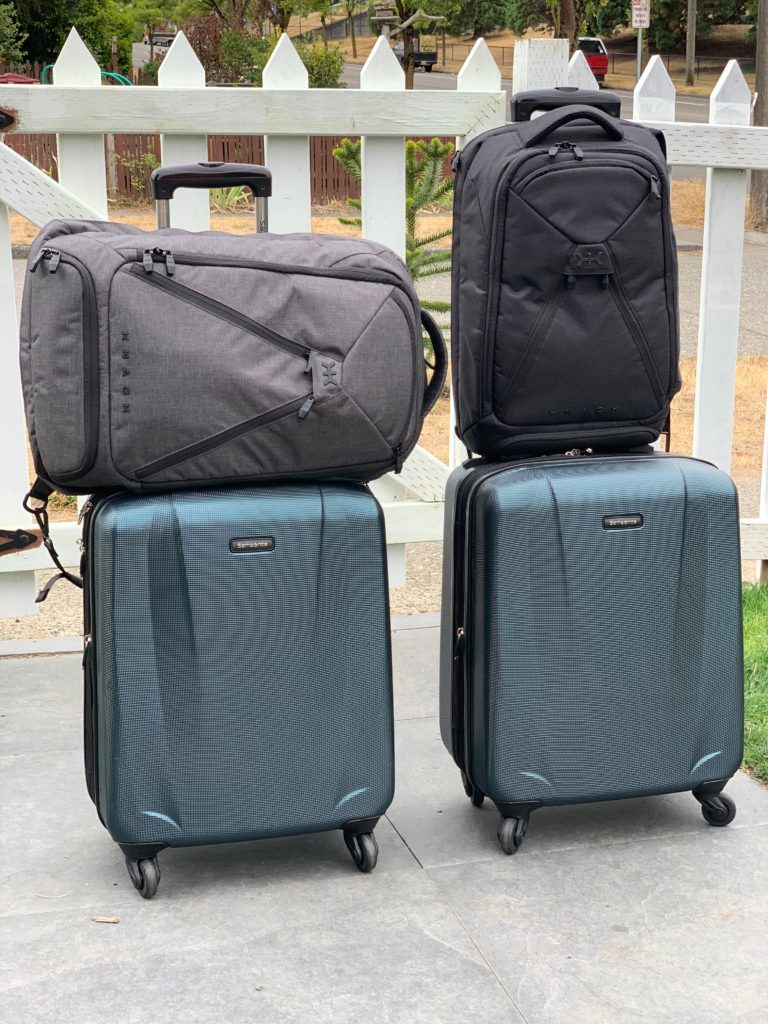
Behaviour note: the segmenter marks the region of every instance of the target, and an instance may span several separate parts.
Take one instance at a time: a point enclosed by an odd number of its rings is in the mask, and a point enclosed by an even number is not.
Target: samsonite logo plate
[[[627,514],[623,515],[609,515],[603,516],[602,525],[605,530],[614,530],[635,529],[643,526],[644,520],[642,514]]]
[[[229,550],[233,553],[255,553],[270,552],[275,549],[275,540],[273,536],[260,536],[262,537],[232,538],[229,543]]]

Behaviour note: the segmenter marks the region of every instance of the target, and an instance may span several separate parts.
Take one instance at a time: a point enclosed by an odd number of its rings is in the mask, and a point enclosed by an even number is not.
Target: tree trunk
[[[326,50],[328,49],[328,27],[325,14],[321,14],[320,18],[323,31],[323,45]]]
[[[755,90],[757,94],[757,100],[754,111],[754,124],[760,126],[768,126],[768,0],[759,0],[757,26]],[[760,170],[751,172],[750,195],[751,225],[758,231],[768,232],[768,170]]]
[[[578,29],[576,22],[576,16],[574,0],[562,0],[561,5],[561,28],[562,36],[568,39],[569,45],[569,51],[571,54],[575,51],[577,43]]]
[[[694,71],[696,39],[697,5],[697,0],[688,0],[687,9],[686,44],[686,60],[685,83],[688,87],[694,85]]]
[[[348,13],[349,32],[351,43],[352,54],[353,58],[357,58],[357,49],[354,20],[355,16],[354,11]]]
[[[403,31],[403,62],[405,74],[405,89],[414,89],[414,71],[413,32],[411,27]]]

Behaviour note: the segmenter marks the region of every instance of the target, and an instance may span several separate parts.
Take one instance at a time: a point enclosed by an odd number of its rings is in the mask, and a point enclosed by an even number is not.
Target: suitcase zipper
[[[42,261],[47,261],[51,275],[56,273],[61,263],[72,266],[81,277],[83,313],[83,427],[84,450],[81,465],[75,470],[56,474],[57,480],[62,483],[76,479],[88,471],[94,463],[97,451],[100,395],[98,377],[98,313],[95,284],[89,270],[82,261],[72,255],[49,248],[41,248],[28,270],[34,274]]]
[[[314,403],[314,396],[309,394],[270,411],[251,418],[205,439],[185,447],[144,465],[134,471],[134,479],[141,480],[182,463],[221,446],[247,433],[298,412],[299,418],[304,419]]]
[[[306,361],[310,358],[311,352],[310,348],[274,332],[268,327],[218,301],[176,281],[162,275],[146,273],[143,264],[134,263],[129,268],[129,272],[139,280],[176,296],[183,301],[225,321],[248,333],[259,337],[274,347]]]

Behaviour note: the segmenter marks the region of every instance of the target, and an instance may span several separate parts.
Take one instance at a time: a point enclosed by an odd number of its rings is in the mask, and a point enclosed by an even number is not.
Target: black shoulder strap
[[[65,579],[82,590],[83,582],[79,575],[69,572],[63,565],[50,537],[48,509],[48,500],[54,489],[37,477],[30,490],[25,496],[23,503],[24,509],[35,517],[42,536],[43,542],[54,564],[59,572],[50,579],[37,595],[34,603],[42,603],[58,580]]]

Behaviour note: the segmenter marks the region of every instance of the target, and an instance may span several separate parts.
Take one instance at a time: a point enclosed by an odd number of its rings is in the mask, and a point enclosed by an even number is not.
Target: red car
[[[602,40],[597,37],[581,37],[578,41],[578,47],[585,55],[588,65],[599,85],[603,85],[608,68],[609,59],[607,51]]]

